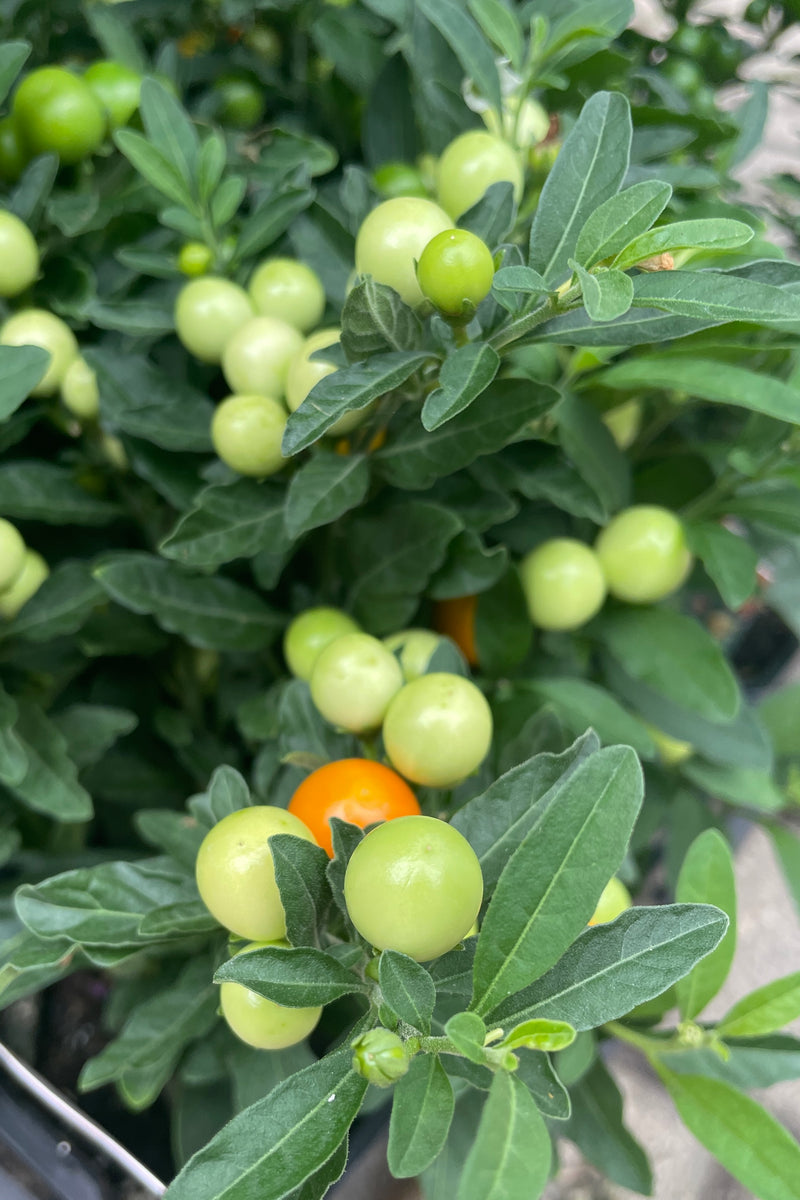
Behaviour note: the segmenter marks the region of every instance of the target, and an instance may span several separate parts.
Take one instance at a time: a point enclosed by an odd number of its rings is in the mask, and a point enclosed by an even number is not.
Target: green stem
[[[497,351],[512,343],[516,342],[537,327],[553,317],[560,311],[560,305],[551,297],[541,306],[532,312],[522,315],[508,325],[502,327],[487,340]]]
[[[635,1031],[616,1021],[610,1021],[603,1026],[604,1030],[616,1038],[639,1049],[651,1060],[656,1056],[665,1052],[690,1048],[680,1040],[678,1035],[674,1034],[667,1038],[658,1038]]]

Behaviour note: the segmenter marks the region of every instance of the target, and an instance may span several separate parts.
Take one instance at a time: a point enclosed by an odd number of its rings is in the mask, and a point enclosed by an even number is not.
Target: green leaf
[[[446,1023],[444,1029],[445,1034],[456,1047],[459,1052],[471,1061],[478,1064],[484,1063],[486,1059],[484,1047],[487,1030],[485,1023],[476,1013],[467,1011],[454,1014]]]
[[[549,1020],[545,1018],[532,1018],[517,1025],[497,1044],[497,1048],[506,1048],[512,1050],[525,1048],[542,1052],[554,1052],[562,1050],[574,1042],[576,1035],[575,1029],[566,1022]]]
[[[791,831],[780,826],[772,825],[768,829],[788,887],[793,898],[796,907],[800,912],[800,839]]]
[[[465,1162],[456,1200],[515,1200],[522,1197],[533,1200],[541,1195],[549,1176],[552,1148],[547,1128],[530,1093],[524,1084],[502,1070],[495,1076],[473,1145]]]
[[[436,1159],[446,1141],[452,1120],[455,1106],[453,1088],[441,1063],[436,1055],[421,1054],[412,1059],[407,1073],[395,1084],[386,1161],[394,1178],[412,1178],[421,1173]]]
[[[563,1121],[568,1119],[570,1114],[570,1096],[553,1068],[550,1056],[541,1054],[519,1055],[519,1065],[515,1073],[516,1077],[526,1086],[531,1093],[542,1115],[550,1119]]]
[[[207,956],[188,962],[172,986],[160,989],[153,997],[138,1006],[115,1039],[84,1066],[79,1079],[79,1090],[86,1092],[119,1079],[129,1072],[155,1068],[155,1088],[148,1089],[147,1102],[152,1100],[173,1072],[179,1058],[188,1044],[207,1033],[215,1022],[219,999],[212,982],[211,965]]]
[[[633,301],[634,291],[632,279],[620,270],[597,267],[594,273],[590,273],[570,259],[570,265],[574,267],[581,286],[583,302],[590,319],[597,321],[611,321],[625,314],[630,308]]]
[[[752,595],[757,585],[756,572],[758,557],[756,550],[744,539],[718,523],[708,522],[697,525],[689,525],[686,530],[689,547],[702,561],[706,571],[718,590],[725,605],[734,611],[740,608]]]
[[[73,633],[82,628],[92,613],[105,598],[102,590],[92,577],[87,563],[83,561],[69,561],[57,565],[17,616],[0,631],[0,637],[19,637],[30,642],[42,642]]]
[[[628,674],[681,707],[711,721],[733,720],[739,709],[741,698],[735,677],[719,645],[698,621],[671,610],[653,607],[638,609],[629,608],[600,618],[599,627],[604,641],[611,655],[621,663]]]
[[[411,617],[429,579],[442,564],[448,545],[460,530],[461,523],[454,514],[441,507],[418,500],[410,500],[400,507],[391,508],[377,516],[358,517],[350,523],[348,531],[347,559],[351,567],[353,582],[349,591],[347,607],[364,627],[373,633],[384,634],[402,627]]]
[[[582,933],[553,968],[525,990],[504,1000],[494,1011],[491,1020],[505,1025],[542,1016],[567,1022],[578,1031],[591,1029],[624,1016],[641,1004],[661,994],[718,945],[727,927],[727,918],[715,908],[703,905],[672,905],[654,908],[636,907],[623,912],[614,922],[589,928]]]
[[[112,421],[115,429],[152,443],[166,450],[204,452],[212,450],[210,430],[214,409],[207,396],[188,384],[161,370],[142,356],[93,347],[86,357],[97,373],[102,413]],[[173,329],[171,313],[168,318],[168,328]]]
[[[531,645],[533,633],[527,606],[518,571],[512,566],[492,587],[480,594],[475,614],[475,636],[478,658],[485,673],[490,676],[498,677],[513,669],[525,660]]]
[[[563,723],[574,735],[580,735],[588,728],[593,728],[604,744],[626,744],[632,746],[639,756],[647,759],[655,757],[655,746],[646,726],[637,718],[623,708],[612,694],[597,685],[581,679],[565,677],[555,678],[536,678],[529,683],[530,689],[554,707]]]
[[[135,713],[125,709],[107,706],[78,703],[63,710],[53,717],[53,722],[66,741],[68,754],[80,769],[96,764],[117,740],[133,731],[139,722]]]
[[[511,232],[515,223],[517,209],[513,185],[508,181],[499,181],[490,185],[479,200],[458,218],[458,227],[470,231],[491,247],[498,246]]]
[[[589,216],[608,199],[617,193],[628,169],[632,131],[629,103],[619,93],[599,92],[587,101],[576,123],[571,130],[545,183],[531,229],[529,265],[543,276],[549,285],[558,286],[568,274],[568,260],[573,256],[579,235]]]
[[[436,989],[429,972],[420,964],[403,954],[392,950],[383,950],[379,960],[379,980],[385,1003],[390,1007],[397,1017],[426,1035],[430,1033],[430,1025],[436,998]]]
[[[800,392],[773,376],[730,363],[680,355],[672,355],[661,353],[623,360],[596,376],[597,382],[610,388],[637,391],[643,388],[685,391],[697,399],[737,406],[795,423],[800,423]]]
[[[500,365],[500,358],[496,351],[486,343],[472,342],[458,349],[448,357],[442,365],[439,377],[439,387],[427,396],[423,405],[421,419],[425,430],[432,431],[459,414],[484,392],[495,377]]]
[[[166,632],[178,633],[191,644],[202,648],[226,650],[258,650],[272,643],[284,623],[256,594],[227,579],[194,577],[184,573],[181,568],[150,555],[134,552],[122,552],[108,558],[95,569],[94,575],[107,594],[124,607],[139,614],[150,614]]]
[[[14,731],[19,713],[18,706],[12,697],[8,695],[0,683],[0,782],[12,786],[22,781],[28,768],[28,760],[24,745]]]
[[[797,730],[800,725],[800,682],[789,684],[767,694],[760,702],[758,712],[768,732],[776,755],[780,757],[793,757],[797,752]]]
[[[559,398],[555,389],[543,384],[532,386],[528,380],[510,379],[496,381],[473,400],[469,407],[430,433],[413,419],[375,455],[374,459],[384,477],[396,487],[412,490],[425,489],[441,477],[452,473],[468,465],[480,456],[497,452],[522,432],[529,423],[551,409]]]
[[[58,728],[31,700],[18,701],[19,714],[14,730],[14,737],[25,757],[27,768],[21,778],[6,779],[7,786],[26,807],[62,822],[77,822],[89,820],[93,814],[92,797],[78,781],[77,767],[68,754],[66,740]]]
[[[728,930],[715,950],[698,963],[688,975],[677,984],[677,992],[681,1014],[684,1019],[694,1019],[718,993],[729,973],[736,947],[736,890],[732,856],[727,840],[715,829],[708,829],[692,843],[682,865],[676,889],[676,898],[679,903],[713,904],[729,917]]]
[[[681,316],[716,322],[744,321],[780,328],[787,323],[800,321],[800,297],[784,289],[713,271],[697,272],[673,270],[637,275],[634,280],[634,306],[661,309]]]
[[[524,47],[523,33],[516,15],[510,11],[500,0],[468,0],[469,9],[481,27],[485,36],[499,48],[515,68],[519,69],[523,63]]]
[[[430,358],[425,352],[397,351],[375,356],[367,361],[338,369],[317,383],[297,410],[289,416],[283,440],[283,452],[286,458],[312,445],[345,413],[363,409],[384,395],[405,383]]]
[[[652,1194],[652,1174],[646,1154],[624,1124],[622,1096],[614,1080],[601,1060],[596,1060],[588,1072],[570,1091],[572,1110],[569,1122],[563,1129],[563,1134],[576,1144],[582,1155],[615,1184],[645,1195]]]
[[[327,451],[320,451],[314,455],[293,475],[285,496],[284,520],[289,538],[295,540],[310,530],[330,524],[350,510],[358,507],[366,497],[370,483],[370,472],[366,455],[342,455]]]
[[[565,395],[555,413],[564,450],[585,480],[596,494],[605,512],[610,515],[626,504],[630,497],[630,467],[626,456],[619,450],[613,437],[597,413],[587,402],[572,395]]]
[[[507,548],[502,545],[486,546],[479,535],[469,530],[463,530],[450,544],[445,562],[430,583],[427,594],[433,599],[445,599],[485,592],[497,583],[508,571],[509,557]]]
[[[612,196],[592,212],[581,230],[576,243],[574,257],[581,266],[588,268],[619,253],[633,238],[646,231],[659,216],[669,202],[672,194],[672,186],[655,180],[645,180]]]
[[[712,796],[730,803],[770,813],[782,810],[786,805],[786,797],[777,785],[769,772],[748,767],[726,766],[704,762],[696,757],[682,764],[681,769],[683,775]]]
[[[475,957],[473,1006],[481,1015],[492,1011],[510,994],[526,987],[551,967],[563,955],[591,917],[601,892],[622,861],[641,804],[643,789],[641,769],[631,748],[613,747],[600,750],[578,767],[513,853],[501,876],[482,924]],[[581,892],[576,893],[574,879],[581,878]]]
[[[285,948],[278,946],[267,946],[236,955],[217,969],[214,979],[218,983],[229,981],[238,983],[256,993],[286,1007],[303,1007],[327,1004],[345,995],[368,991],[367,987],[352,971],[345,968],[332,956],[312,947]]]
[[[793,483],[782,483],[780,479],[767,479],[762,482],[744,484],[726,506],[727,512],[740,516],[746,521],[761,524],[779,532],[794,535],[800,534],[800,489]]]
[[[282,834],[270,838],[269,843],[274,863],[275,877],[286,916],[287,938],[292,946],[314,946],[317,942],[319,928],[332,899],[326,873],[328,855],[320,846],[293,835]]]
[[[210,826],[201,825],[196,818],[187,814],[156,809],[140,809],[135,814],[134,821],[137,833],[148,844],[174,858],[176,862],[190,872],[194,871],[196,858],[201,844]]]
[[[210,570],[241,557],[252,558],[265,549],[288,549],[289,543],[284,531],[285,490],[279,486],[240,478],[232,484],[213,485],[202,490],[191,508],[161,544],[159,548],[161,554],[186,566]]]
[[[418,0],[418,8],[445,39],[458,59],[465,73],[474,83],[481,94],[485,96],[496,111],[502,111],[502,100],[497,69],[492,51],[481,30],[472,18],[456,0]]]
[[[199,148],[199,139],[194,126],[180,103],[171,92],[155,79],[147,78],[143,81],[141,91],[140,110],[146,133],[151,143],[171,163],[188,186],[193,189]]]
[[[31,47],[29,43],[21,40],[7,41],[0,47],[0,103],[6,97],[31,52]]]
[[[315,189],[305,186],[288,186],[266,197],[260,204],[243,222],[236,244],[236,261],[246,260],[270,247],[289,227],[297,216],[311,205],[315,197]],[[235,212],[241,200],[237,200]]]
[[[538,272],[527,266],[521,265],[512,265],[510,266],[502,267],[495,273],[492,284],[493,288],[498,291],[507,291],[528,293],[536,295],[548,293],[551,289],[545,279]]]
[[[368,277],[360,280],[349,292],[343,308],[341,343],[349,357],[354,360],[389,350],[403,351],[418,348],[422,334],[422,327],[418,317],[408,305],[404,304],[395,290]]]
[[[769,1087],[778,1082],[797,1079],[800,1075],[800,1040],[787,1035],[772,1035],[759,1038],[738,1039],[727,1044],[728,1056],[724,1061],[711,1047],[694,1051],[682,1050],[660,1056],[664,1065],[677,1073],[700,1074],[714,1078],[746,1090]]]
[[[172,164],[171,160],[162,153],[140,133],[125,128],[115,132],[113,138],[118,148],[140,175],[150,184],[170,200],[182,208],[192,208],[193,203],[190,189]]]
[[[778,1031],[800,1016],[800,971],[776,980],[754,991],[736,1003],[722,1019],[716,1029],[722,1038],[757,1037]]]
[[[658,1072],[669,1092],[681,1119],[693,1135],[731,1174],[760,1200],[794,1200],[800,1175],[800,1147],[793,1137],[758,1104],[727,1084],[699,1076],[679,1075],[657,1066]]]
[[[0,513],[12,518],[41,521],[50,525],[104,525],[120,515],[120,508],[114,503],[98,498],[82,488],[76,481],[72,470],[44,460],[17,460],[0,464]]]
[[[473,1145],[485,1103],[485,1096],[473,1088],[467,1088],[458,1097],[453,1118],[445,1145],[437,1158],[423,1175],[420,1181],[425,1200],[453,1200],[467,1156]]]
[[[538,754],[508,771],[493,783],[483,794],[472,799],[454,814],[450,822],[468,841],[479,858],[487,894],[491,892],[515,849],[537,823],[548,805],[552,802],[574,773],[600,747],[596,736],[592,732],[582,735],[569,749],[558,755],[547,753]]]
[[[257,1195],[259,1200],[280,1200],[325,1164],[342,1142],[361,1105],[368,1082],[350,1068],[351,1052],[348,1047],[329,1055],[277,1085],[269,1094],[233,1119],[204,1149],[195,1154],[166,1191],[167,1200],[244,1200]]]
[[[0,421],[4,421],[15,412],[43,377],[50,362],[50,356],[48,352],[36,346],[0,346]]]
[[[106,57],[143,75],[147,69],[147,63],[143,52],[127,23],[123,21],[117,12],[108,8],[93,5],[86,9],[86,19],[94,37],[98,42]]]
[[[719,251],[732,249],[746,244],[752,240],[754,232],[751,227],[741,222],[724,218],[714,218],[702,220],[690,220],[670,223],[644,233],[633,239],[617,255],[613,265],[623,270],[633,266],[645,259],[668,252],[690,248],[700,248]]]
[[[230,766],[223,764],[214,770],[206,792],[190,799],[188,806],[193,816],[208,830],[225,817],[253,803],[248,785],[240,773]]]

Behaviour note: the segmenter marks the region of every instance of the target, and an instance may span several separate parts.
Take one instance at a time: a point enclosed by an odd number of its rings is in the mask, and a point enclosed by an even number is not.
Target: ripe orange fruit
[[[403,816],[419,815],[421,810],[414,793],[406,782],[392,769],[369,759],[352,758],[332,762],[312,772],[297,788],[288,806],[288,811],[298,818],[309,828],[320,845],[333,858],[332,836],[329,820],[333,816],[363,828],[370,825]]]
[[[470,665],[477,666],[478,659],[475,636],[475,621],[477,602],[477,595],[469,595],[440,601],[436,604],[434,612],[434,625],[437,631],[449,637],[459,648]]]

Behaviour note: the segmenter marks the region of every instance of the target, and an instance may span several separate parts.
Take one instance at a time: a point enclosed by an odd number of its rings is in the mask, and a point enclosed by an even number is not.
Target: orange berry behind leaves
[[[449,637],[459,648],[470,665],[475,666],[478,662],[475,634],[475,622],[477,602],[477,595],[467,595],[437,602],[434,611],[434,626],[437,631]]]
[[[394,770],[370,759],[351,758],[332,762],[312,772],[297,788],[288,806],[288,811],[298,818],[311,830],[319,844],[333,858],[332,836],[329,818],[336,817],[362,828],[402,816],[419,815],[421,810],[412,789]]]

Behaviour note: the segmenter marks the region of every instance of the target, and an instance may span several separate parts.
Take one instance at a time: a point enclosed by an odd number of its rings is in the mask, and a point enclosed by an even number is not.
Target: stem
[[[602,1026],[605,1031],[618,1039],[639,1049],[650,1060],[662,1053],[671,1051],[693,1049],[697,1047],[687,1045],[685,1041],[681,1039],[677,1032],[666,1038],[659,1038],[637,1032],[616,1021],[611,1021]]]
[[[510,324],[505,326],[500,329],[488,339],[488,343],[497,350],[517,341],[537,327],[553,317],[560,311],[560,305],[551,297],[537,309],[518,318]]]
[[[722,501],[730,497],[736,490],[742,479],[738,472],[725,471],[713,485],[704,493],[683,508],[681,515],[684,519],[693,521],[712,514]]]

